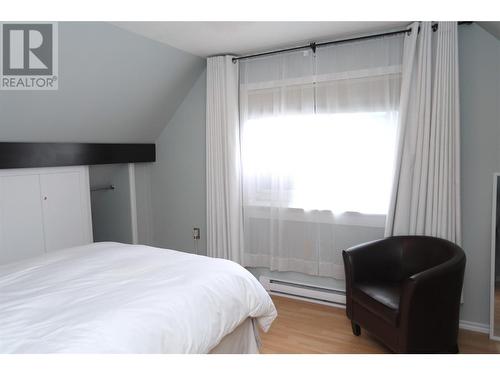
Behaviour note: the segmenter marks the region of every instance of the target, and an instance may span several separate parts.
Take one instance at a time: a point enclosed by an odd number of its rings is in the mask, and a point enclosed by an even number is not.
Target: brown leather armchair
[[[346,313],[352,323],[353,333],[359,335],[362,327],[370,332],[393,351],[399,353],[458,353],[457,343],[460,302],[466,259],[463,249],[451,242],[438,238],[423,236],[396,236],[359,245],[343,251],[346,280]]]

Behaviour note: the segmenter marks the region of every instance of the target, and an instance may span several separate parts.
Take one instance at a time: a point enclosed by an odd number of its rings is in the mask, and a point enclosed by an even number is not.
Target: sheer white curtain
[[[319,48],[316,53],[301,51],[254,59],[240,63],[240,104],[244,218],[244,265],[268,267],[273,270],[298,272],[343,278],[342,249],[336,240],[337,225],[379,217],[385,218],[390,194],[400,91],[403,35]]]
[[[386,235],[411,234],[436,236],[461,244],[460,184],[459,98],[457,22],[439,22],[437,32],[433,32],[430,22],[412,24],[412,33],[405,38],[398,149],[393,191],[386,227]]]
[[[238,91],[238,64],[232,63],[232,56],[215,56],[207,59],[207,98],[206,121],[206,160],[207,206],[207,255],[214,257],[218,257],[240,262],[243,244],[242,227],[242,207],[241,188]]]

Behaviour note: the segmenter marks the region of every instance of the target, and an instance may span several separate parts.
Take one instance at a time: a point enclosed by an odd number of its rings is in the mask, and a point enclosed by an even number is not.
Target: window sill
[[[292,221],[322,223],[336,225],[357,226],[381,228],[385,228],[386,215],[378,214],[366,214],[354,212],[335,213],[325,210],[316,210],[306,211],[302,209],[292,208],[282,208],[280,212],[280,219]],[[246,217],[268,219],[271,219],[270,207],[255,205],[248,205],[244,207]]]

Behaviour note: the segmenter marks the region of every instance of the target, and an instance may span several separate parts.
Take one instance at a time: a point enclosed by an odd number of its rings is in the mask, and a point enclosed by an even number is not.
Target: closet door
[[[92,242],[89,219],[90,215],[88,198],[89,194],[88,181],[88,172],[86,168],[82,167],[81,168],[53,173],[40,174],[40,181],[42,197],[45,244],[46,251],[56,250],[86,244]]]
[[[44,253],[44,240],[42,216],[42,207],[40,197],[40,183],[38,174],[31,174],[27,175],[14,175],[0,176],[0,264],[40,255]]]

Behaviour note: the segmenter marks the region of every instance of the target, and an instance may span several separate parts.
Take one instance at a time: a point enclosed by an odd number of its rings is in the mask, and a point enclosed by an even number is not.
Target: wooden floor
[[[389,353],[387,349],[373,338],[370,334],[363,330],[361,336],[357,337],[352,334],[350,322],[346,317],[344,309],[305,302],[282,297],[272,296],[273,300],[278,311],[278,317],[273,323],[268,333],[261,333],[262,344],[261,353],[290,353],[294,354],[307,353],[354,353],[358,354],[381,353]],[[500,353],[500,342],[489,340],[488,335],[464,330],[460,330],[459,337],[459,347],[461,353]]]

